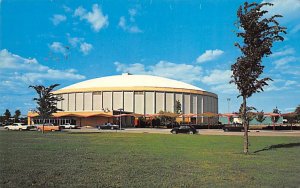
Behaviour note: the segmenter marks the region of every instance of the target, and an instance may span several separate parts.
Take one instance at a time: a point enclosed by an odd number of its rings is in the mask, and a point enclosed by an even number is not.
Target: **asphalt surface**
[[[146,133],[165,134],[171,134],[170,131],[171,129],[146,128],[127,128],[120,130],[99,130],[95,128],[87,127],[83,127],[79,129],[65,129],[61,130],[64,132],[77,133],[103,133],[107,132],[126,133],[141,133],[148,134]],[[250,136],[299,136],[300,138],[300,130],[275,130],[277,131],[269,130],[250,130],[249,135]],[[199,132],[198,135],[219,135],[238,136],[243,136],[244,132],[225,132],[221,129],[198,129]],[[2,127],[0,127],[0,131],[7,131]]]

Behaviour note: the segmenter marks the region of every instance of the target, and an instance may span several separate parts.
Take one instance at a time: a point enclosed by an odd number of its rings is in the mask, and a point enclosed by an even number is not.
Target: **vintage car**
[[[171,130],[170,132],[173,134],[183,133],[192,134],[197,134],[198,132],[193,126],[187,125],[181,125],[180,127],[176,127]]]
[[[119,125],[108,123],[107,123],[103,125],[99,125],[96,127],[100,130],[101,129],[113,129],[111,130],[115,129],[119,129]]]
[[[37,124],[39,125],[35,125],[37,131],[42,131],[44,128],[44,131],[59,131],[61,128],[58,126],[56,126],[52,124],[45,124],[44,126],[41,124]]]
[[[238,123],[234,122],[233,125],[225,125],[223,128],[224,132],[239,132],[244,131],[244,128],[242,124],[240,123]]]
[[[3,127],[7,130],[17,130],[21,131],[25,130],[29,130],[34,127],[32,127],[32,126],[24,124],[25,123],[13,123],[12,125],[8,125]]]
[[[74,129],[79,128],[77,127],[79,126],[75,125],[69,123],[65,123],[67,124],[59,125],[59,126],[64,129]]]

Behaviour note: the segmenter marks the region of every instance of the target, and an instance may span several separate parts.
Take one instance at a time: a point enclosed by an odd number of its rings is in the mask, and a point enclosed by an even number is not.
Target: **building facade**
[[[115,112],[122,111],[130,113],[145,115],[157,114],[161,111],[176,113],[179,105],[181,114],[201,114],[207,112],[218,113],[218,96],[215,94],[204,90],[195,86],[182,82],[161,77],[146,75],[140,75],[122,74],[122,75],[103,77],[84,81],[55,91],[54,94],[61,96],[64,100],[58,102],[57,107],[63,110],[64,113],[80,113],[99,112],[98,119],[101,113]],[[196,116],[196,122],[200,123],[206,120]]]

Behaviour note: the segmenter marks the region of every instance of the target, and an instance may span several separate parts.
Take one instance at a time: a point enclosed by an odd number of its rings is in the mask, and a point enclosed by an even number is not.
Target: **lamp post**
[[[227,97],[228,107],[228,113],[230,113],[230,100],[232,99],[228,98]]]
[[[125,109],[121,108],[117,110],[119,110],[119,125],[121,131],[121,119],[122,121],[121,116],[121,112]]]

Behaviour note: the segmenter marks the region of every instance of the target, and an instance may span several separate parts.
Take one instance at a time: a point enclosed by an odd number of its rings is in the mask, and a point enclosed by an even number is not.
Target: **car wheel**
[[[175,131],[170,132],[173,134],[177,134],[177,132]]]
[[[189,134],[194,134],[194,132],[193,131],[189,131]]]
[[[52,129],[51,131],[53,132],[56,131]]]
[[[223,131],[228,132],[229,130],[227,128]]]
[[[111,130],[114,130],[114,127],[111,127]]]
[[[37,129],[37,131],[41,131],[41,129]]]
[[[20,128],[19,131],[22,131],[22,128]]]
[[[70,129],[72,129],[71,125],[69,128]]]

